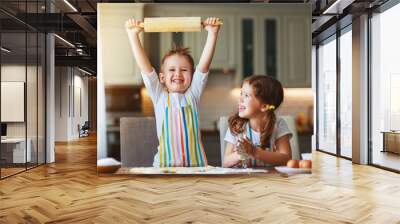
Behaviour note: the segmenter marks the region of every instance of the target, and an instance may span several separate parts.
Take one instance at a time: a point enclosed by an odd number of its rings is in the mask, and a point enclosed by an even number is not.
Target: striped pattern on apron
[[[159,155],[160,167],[192,167],[207,166],[207,161],[202,142],[199,128],[198,115],[197,111],[186,97],[185,95],[186,106],[182,107],[172,107],[170,97],[169,93],[162,126],[162,132],[159,141]]]
[[[248,168],[249,167],[258,167],[273,166],[269,164],[267,164],[262,161],[257,160],[251,157],[249,157],[247,161]],[[260,144],[254,144],[253,140],[253,136],[252,131],[250,127],[249,122],[247,122],[246,127],[246,135],[249,139],[256,147],[260,147]],[[271,147],[269,146],[265,149],[262,150],[266,150],[271,151]]]

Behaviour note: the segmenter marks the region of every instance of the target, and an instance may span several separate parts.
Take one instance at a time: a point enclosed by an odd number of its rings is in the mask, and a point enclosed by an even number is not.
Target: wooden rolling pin
[[[140,23],[140,27],[144,28],[144,32],[200,32],[204,22],[201,21],[201,17],[161,17],[159,18],[144,18],[144,22]],[[222,22],[218,22],[217,25],[222,25]]]

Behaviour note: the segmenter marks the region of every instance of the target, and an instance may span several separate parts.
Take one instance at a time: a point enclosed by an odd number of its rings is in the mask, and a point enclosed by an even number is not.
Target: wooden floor
[[[96,139],[91,137],[67,144],[56,144],[56,163],[34,169],[0,181],[0,223],[179,223],[386,223],[400,223],[400,175],[368,166],[352,165],[350,161],[336,158],[319,152],[313,154],[314,165],[313,174],[284,177],[277,174],[268,175],[263,178],[247,176],[237,177],[171,177],[161,178],[114,176],[97,176],[96,171]]]
[[[397,170],[400,170],[400,155],[398,154],[393,153],[389,152],[383,152],[376,150],[373,155],[373,162],[374,164],[386,167]]]
[[[3,178],[25,171],[27,169],[32,169],[36,167],[38,165],[30,163],[32,164],[30,164],[28,163],[26,168],[25,169],[25,164],[18,164],[18,167],[5,167],[7,168],[2,167],[1,170],[1,178]]]
[[[2,178],[5,177],[21,172],[26,170],[24,166],[24,168],[3,168],[5,167],[1,168],[1,176]]]

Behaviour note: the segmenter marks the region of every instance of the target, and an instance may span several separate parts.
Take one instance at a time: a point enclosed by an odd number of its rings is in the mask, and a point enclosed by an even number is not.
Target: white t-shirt
[[[283,118],[277,117],[277,118],[274,130],[271,136],[270,142],[270,146],[275,147],[275,141],[281,137],[286,136],[284,135],[289,135],[289,139],[291,139],[292,135],[291,131],[289,129],[287,124]],[[234,145],[236,145],[238,138],[238,137],[233,135],[229,128],[228,127],[224,140]],[[252,142],[255,146],[259,146],[261,145],[260,140],[260,132],[257,132],[252,129],[249,130],[251,130],[252,138]],[[273,151],[271,147],[269,148],[265,149],[269,151]]]
[[[146,74],[142,73],[144,84],[153,103],[155,113],[157,132],[158,139],[160,138],[162,131],[162,126],[166,107],[168,102],[168,93],[164,85],[160,82],[157,74],[154,69],[150,74]],[[170,96],[171,106],[179,108],[187,105],[187,100],[192,105],[194,110],[199,114],[198,106],[200,102],[200,98],[206,84],[208,76],[208,73],[202,73],[196,68],[192,78],[192,81],[190,86],[185,93],[169,93]],[[159,166],[159,157],[157,152],[154,158],[153,166]]]

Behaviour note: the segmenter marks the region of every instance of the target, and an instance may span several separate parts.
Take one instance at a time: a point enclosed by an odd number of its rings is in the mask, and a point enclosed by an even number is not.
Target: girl
[[[289,142],[292,135],[285,121],[281,118],[277,118],[274,111],[279,107],[283,100],[284,95],[281,83],[269,76],[259,75],[255,75],[244,80],[241,91],[238,107],[238,112],[233,116],[229,118],[229,128],[224,139],[227,143],[224,156],[223,166],[226,167],[240,166],[242,162],[252,167],[274,165],[282,165],[291,159],[291,150]]]
[[[207,166],[207,162],[202,143],[200,133],[198,113],[198,105],[200,101],[200,97],[205,86],[209,69],[214,54],[219,28],[219,18],[208,18],[204,23],[204,27],[208,32],[208,36],[199,62],[196,68],[187,48],[175,48],[171,50],[162,58],[161,65],[161,70],[158,76],[151,64],[139,40],[139,34],[143,29],[139,26],[141,22],[133,19],[128,20],[125,24],[132,49],[137,63],[141,71],[144,83],[152,100],[155,111],[157,134],[159,141],[158,153],[154,156],[153,166],[160,167],[177,167]]]

